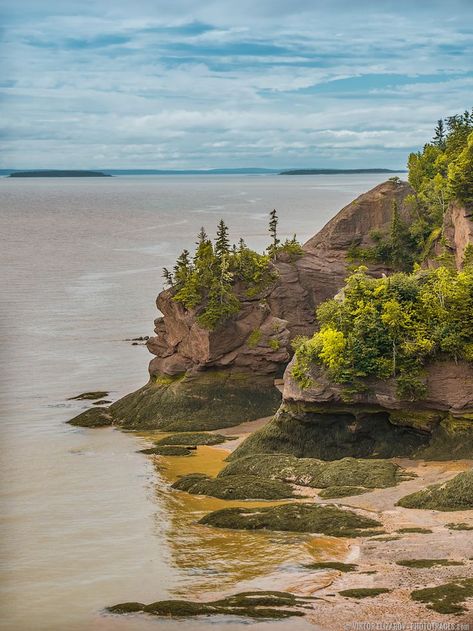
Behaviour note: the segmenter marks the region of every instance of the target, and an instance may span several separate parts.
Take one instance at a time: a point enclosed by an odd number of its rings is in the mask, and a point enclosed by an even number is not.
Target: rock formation
[[[457,269],[461,268],[467,246],[473,244],[473,209],[468,209],[463,205],[457,202],[452,202],[449,206],[445,214],[442,229],[438,231],[438,235],[433,244],[425,263],[425,267],[434,267],[438,265],[438,261],[437,257],[441,256],[447,252],[452,256]]]

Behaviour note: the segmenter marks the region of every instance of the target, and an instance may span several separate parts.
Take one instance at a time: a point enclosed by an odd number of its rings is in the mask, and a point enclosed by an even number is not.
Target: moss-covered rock
[[[234,529],[287,531],[316,533],[339,537],[347,537],[368,536],[376,533],[375,529],[382,525],[377,521],[360,515],[351,511],[343,510],[331,505],[324,505],[295,503],[265,508],[229,508],[213,512],[203,517],[199,523],[221,528],[230,528]]]
[[[316,562],[304,565],[304,567],[309,569],[320,570],[333,569],[344,573],[349,572],[353,572],[357,570],[358,566],[355,564],[337,562]]]
[[[469,510],[473,509],[473,470],[471,470],[460,474],[445,483],[433,485],[402,498],[398,501],[398,505],[406,508],[427,509],[443,511]]]
[[[113,417],[108,408],[92,408],[81,413],[67,422],[71,425],[90,428],[95,428],[113,425]]]
[[[460,531],[468,531],[473,530],[473,526],[463,522],[459,522],[461,523],[449,523],[445,526],[451,530]]]
[[[360,599],[372,597],[375,597],[382,594],[391,592],[392,590],[385,588],[354,588],[340,591],[339,594],[345,597]]]
[[[473,597],[473,578],[463,578],[435,587],[421,589],[411,592],[411,597],[414,601],[425,603],[428,608],[442,614],[458,614],[463,613],[466,609],[464,605],[465,600]]]
[[[225,370],[207,370],[191,376],[183,375],[172,377],[152,379],[147,385],[114,403],[110,409],[118,425],[131,429],[159,429],[169,431],[189,431],[210,430],[227,427],[273,414],[279,405],[281,396],[278,390],[274,387],[272,378]]]
[[[313,598],[296,596],[287,592],[269,591],[256,591],[252,592],[245,592],[217,600],[205,603],[182,600],[172,600],[160,601],[146,605],[135,602],[122,603],[106,608],[110,613],[123,614],[141,612],[157,616],[176,618],[184,618],[205,615],[226,615],[239,616],[252,619],[283,619],[295,616],[303,616],[305,608],[309,607]]]
[[[398,533],[403,534],[428,534],[432,533],[432,530],[427,528],[419,527],[405,527],[397,530]]]
[[[394,486],[406,478],[406,474],[402,468],[392,462],[381,460],[366,460],[350,458],[328,462],[310,458],[298,458],[282,454],[261,455],[257,457],[248,456],[233,460],[219,473],[218,477],[246,474],[255,475],[263,479],[279,479],[299,485],[320,488],[358,486],[369,489],[376,488],[385,488]]]
[[[280,453],[301,457],[319,458],[325,460],[334,460],[346,457],[365,458],[387,458],[410,455],[429,442],[426,433],[417,433],[410,428],[390,424],[388,413],[369,413],[355,417],[352,413],[337,411],[311,411],[306,406],[302,408],[283,406],[269,423],[246,439],[235,451],[231,458],[238,458],[246,455]]]
[[[263,480],[258,477],[250,475],[238,475],[219,478],[211,478],[202,474],[190,474],[180,478],[171,486],[176,489],[186,491],[191,494],[204,495],[225,499],[262,499],[273,500],[289,498],[293,497],[293,492],[290,485],[279,480]]]
[[[358,406],[334,407],[327,405],[284,403],[271,421],[244,441],[234,452],[233,458],[257,454],[282,453],[299,457],[308,457],[332,460],[348,457],[363,458],[379,458],[406,457],[419,459],[443,460],[473,458],[473,421],[464,415],[461,419],[441,412],[421,411],[385,411],[373,408],[364,409]]]
[[[367,488],[352,486],[333,486],[322,489],[319,493],[319,496],[324,499],[332,499],[345,497],[349,497],[359,495],[366,493],[372,490]]]
[[[73,397],[70,397],[69,400],[91,400],[102,399],[110,394],[106,391],[91,391],[89,392],[85,392]]]
[[[157,446],[166,445],[198,446],[203,445],[213,445],[220,444],[230,439],[230,438],[220,434],[207,433],[201,432],[184,432],[167,436],[159,440],[155,443]]]
[[[193,454],[195,450],[194,448],[189,448],[182,446],[170,446],[164,445],[150,448],[146,448],[138,451],[141,453],[148,455],[173,456],[189,456]]]
[[[396,562],[397,565],[410,568],[419,569],[426,569],[438,566],[460,566],[464,564],[457,561],[453,561],[446,559],[411,559],[409,560],[401,560]]]

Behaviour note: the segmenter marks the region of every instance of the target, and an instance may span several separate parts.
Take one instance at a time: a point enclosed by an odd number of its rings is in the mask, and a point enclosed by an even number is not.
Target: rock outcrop
[[[452,202],[449,206],[445,214],[442,228],[437,231],[438,233],[432,244],[431,250],[425,262],[425,267],[436,267],[442,259],[446,252],[451,255],[458,270],[462,267],[466,249],[469,245],[473,246],[473,210],[467,208],[458,202]]]
[[[417,401],[402,400],[397,396],[395,380],[366,380],[364,392],[347,395],[341,385],[333,383],[320,366],[313,365],[310,372],[312,386],[301,389],[291,374],[292,363],[288,366],[284,378],[283,404],[272,421],[245,441],[231,456],[237,458],[258,453],[286,453],[302,457],[312,457],[330,460],[349,456],[354,457],[385,458],[394,456],[433,459],[473,458],[473,365],[465,362],[439,361],[425,367],[426,394]]]

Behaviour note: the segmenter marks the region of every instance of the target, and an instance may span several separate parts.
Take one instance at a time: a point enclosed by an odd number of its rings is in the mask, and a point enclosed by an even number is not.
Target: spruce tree
[[[276,209],[274,209],[270,212],[269,231],[272,241],[272,242],[268,248],[268,251],[270,255],[274,256],[276,252],[277,248],[280,243],[280,241],[277,235],[278,219]]]
[[[173,282],[173,276],[171,272],[165,267],[164,266],[162,273],[162,275],[165,280],[165,285],[171,286],[172,288]]]
[[[433,141],[433,144],[437,146],[443,150],[445,145],[445,128],[444,124],[443,119],[438,119],[437,125],[435,129],[435,133]]]
[[[215,243],[215,253],[218,259],[222,259],[223,256],[229,253],[230,249],[230,244],[228,236],[228,228],[222,218],[217,227],[217,233]]]
[[[174,267],[174,278],[177,285],[183,285],[187,280],[191,270],[190,267],[190,258],[189,251],[185,248],[178,258],[175,266]]]

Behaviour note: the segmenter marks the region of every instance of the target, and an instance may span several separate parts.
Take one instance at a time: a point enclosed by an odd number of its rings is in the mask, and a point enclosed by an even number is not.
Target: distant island
[[[18,171],[10,173],[8,177],[22,178],[39,177],[111,177],[111,175],[98,171],[74,170],[33,170],[29,171]]]
[[[279,175],[325,175],[354,174],[378,174],[395,173],[406,172],[401,170],[395,170],[379,168],[361,168],[359,169],[303,169],[287,170],[279,172]]]

